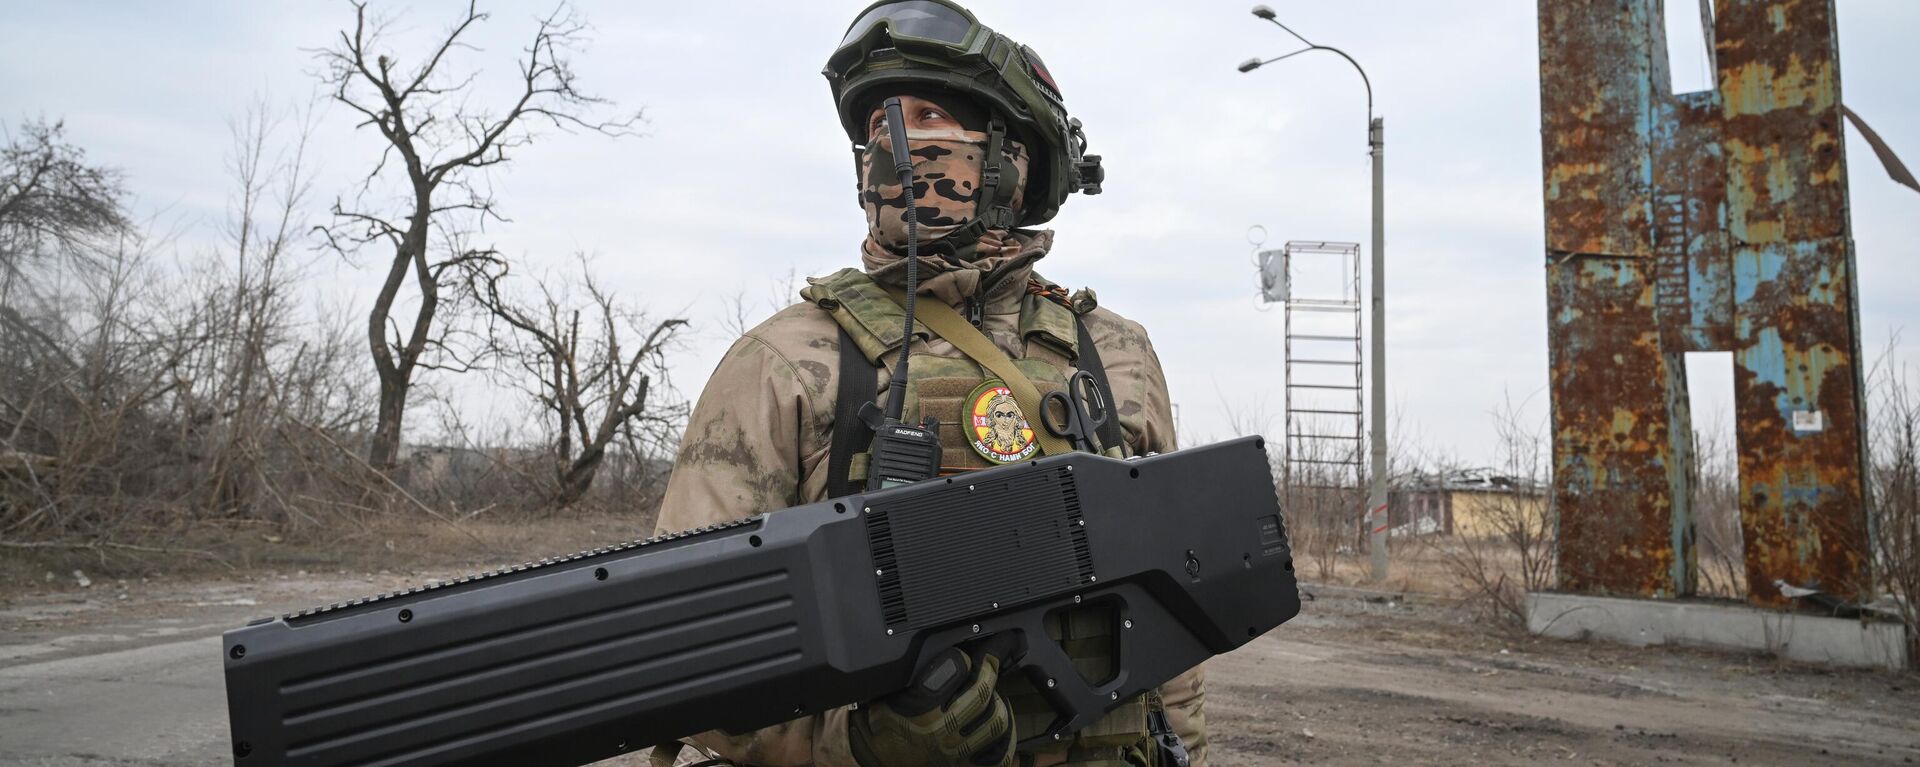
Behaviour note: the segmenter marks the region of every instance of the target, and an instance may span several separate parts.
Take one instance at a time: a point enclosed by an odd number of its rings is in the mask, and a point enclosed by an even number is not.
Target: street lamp
[[[1351,63],[1361,77],[1367,93],[1368,143],[1372,169],[1371,343],[1370,407],[1372,416],[1370,427],[1371,478],[1366,519],[1368,525],[1371,575],[1374,580],[1384,580],[1388,574],[1387,547],[1388,516],[1385,381],[1384,308],[1384,119],[1373,115],[1373,96],[1370,80],[1357,61],[1340,49],[1315,44],[1280,22],[1271,7],[1256,4],[1251,11],[1254,16],[1272,23],[1303,44],[1305,48],[1268,59],[1251,58],[1236,67],[1242,73],[1313,51],[1329,51]]]

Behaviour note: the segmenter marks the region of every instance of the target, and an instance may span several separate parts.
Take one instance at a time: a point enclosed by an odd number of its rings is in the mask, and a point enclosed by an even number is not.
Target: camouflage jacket
[[[805,301],[780,311],[736,341],[717,366],[692,413],[663,502],[657,530],[664,534],[825,499],[839,365],[838,330],[830,310],[839,307],[820,290],[824,279],[812,279]],[[1022,303],[1036,299],[1028,285],[1051,286],[1033,275],[1032,266],[1051,246],[1052,232],[1042,231],[981,243],[986,255],[959,269],[939,259],[923,257],[919,295],[962,309],[970,300],[978,306],[982,331],[1016,361],[1043,360],[1070,371],[1074,329],[1036,328],[1023,320]],[[1073,299],[1101,356],[1114,396],[1128,454],[1171,451],[1175,447],[1171,409],[1163,372],[1143,327],[1097,305],[1088,290]],[[763,767],[856,767],[848,746],[845,708],[738,735],[709,731],[689,740],[741,764]],[[1161,688],[1161,696],[1197,767],[1207,765],[1202,672],[1198,667]],[[914,382],[966,357],[944,340],[918,335],[911,369]],[[904,285],[904,260],[868,243],[863,259],[868,275],[882,284]],[[891,332],[891,350],[862,348],[882,368],[874,390],[881,391],[896,361],[900,327]],[[969,448],[946,439],[949,465],[968,458],[985,465]],[[939,394],[918,386],[922,400]],[[910,393],[908,417],[918,409]]]

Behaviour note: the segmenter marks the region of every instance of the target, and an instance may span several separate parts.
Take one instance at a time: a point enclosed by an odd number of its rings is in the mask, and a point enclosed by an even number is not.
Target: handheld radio
[[[875,431],[867,489],[874,490],[907,484],[937,476],[941,453],[937,420],[929,416],[918,426],[901,423],[908,377],[909,351],[913,338],[918,265],[917,208],[914,193],[912,167],[901,100],[898,96],[884,101],[890,150],[900,182],[906,207],[907,241],[907,274],[904,327],[898,361],[889,386],[889,397],[884,416],[873,402],[867,403],[861,411],[862,420]]]

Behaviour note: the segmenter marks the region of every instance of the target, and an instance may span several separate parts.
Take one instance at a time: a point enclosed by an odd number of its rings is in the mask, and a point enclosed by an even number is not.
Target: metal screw
[[[994,609],[998,609],[1000,605],[999,604],[998,602],[995,602],[991,603],[991,608]]]
[[[1076,521],[1078,525],[1084,527],[1086,523],[1084,519],[1080,519]]]
[[[1129,629],[1133,628],[1133,622],[1129,619],[1123,620],[1123,628]]]
[[[1046,679],[1046,687],[1051,689],[1056,687],[1056,680],[1052,678]]]
[[[1118,695],[1117,691],[1110,693],[1110,700],[1118,700]]]
[[[883,575],[883,569],[876,569],[875,572],[876,576],[880,576]]]
[[[981,630],[979,624],[972,624],[971,629],[972,633],[978,634]]]
[[[1094,576],[1090,575],[1089,578],[1089,582],[1093,582],[1097,581],[1097,576]]]
[[[973,485],[969,485],[967,489],[971,492],[975,490],[975,486]]]
[[[894,635],[895,631],[892,629],[887,629],[886,632],[887,635],[890,636]]]
[[[1075,595],[1072,601],[1076,604],[1080,604],[1082,601],[1082,595]]]
[[[1062,739],[1062,734],[1056,733],[1052,735],[1052,740],[1058,741]]]
[[[870,514],[873,512],[871,507],[863,507],[863,513]]]
[[[1068,472],[1073,472],[1075,468],[1071,465],[1069,465],[1064,468]]]

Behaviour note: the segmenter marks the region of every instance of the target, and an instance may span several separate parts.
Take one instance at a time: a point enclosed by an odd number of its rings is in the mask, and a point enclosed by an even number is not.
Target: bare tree
[[[669,319],[649,323],[643,316],[622,307],[593,278],[583,257],[581,261],[586,306],[576,306],[546,281],[538,281],[538,297],[528,306],[503,295],[501,284],[508,272],[506,263],[495,258],[482,267],[468,270],[478,302],[498,322],[491,336],[490,353],[518,372],[517,380],[540,407],[548,430],[553,486],[551,501],[558,508],[573,504],[586,494],[612,446],[627,444],[640,460],[656,453],[639,445],[676,430],[678,409],[661,405],[653,395],[654,374],[662,369],[663,350],[687,320]],[[622,336],[643,338],[636,347],[623,344]]]
[[[8,529],[65,515],[49,483],[61,459],[61,445],[71,442],[81,424],[73,416],[102,402],[89,396],[98,393],[104,379],[89,367],[88,347],[78,342],[83,327],[110,328],[109,321],[76,323],[66,307],[83,303],[76,291],[90,277],[110,273],[130,233],[119,171],[87,163],[82,149],[66,141],[62,122],[29,121],[8,134],[0,153],[0,480],[6,492],[0,496],[0,519]]]
[[[22,265],[20,286],[0,313],[0,545],[39,545],[49,539],[83,537],[88,545],[115,546],[176,521],[214,514],[296,523],[318,521],[314,511],[365,492],[366,481],[348,483],[328,432],[361,433],[369,411],[350,382],[365,375],[344,334],[306,309],[297,295],[308,169],[304,134],[289,143],[277,139],[278,120],[262,102],[234,123],[229,168],[236,186],[223,243],[205,253],[169,255],[169,237],[151,235],[147,226],[123,226],[112,239],[86,240],[84,257],[40,259]]]
[[[1920,381],[1897,359],[1898,343],[1897,334],[1880,358],[1871,377],[1872,416],[1870,436],[1872,463],[1869,486],[1872,497],[1874,567],[1883,593],[1904,622],[1912,649],[1920,653]]]
[[[355,1],[356,21],[335,46],[318,52],[333,99],[364,117],[361,126],[373,126],[387,143],[377,163],[364,179],[359,200],[333,204],[334,224],[324,230],[332,247],[347,255],[377,244],[391,252],[386,275],[368,316],[367,340],[380,382],[376,422],[368,463],[387,470],[397,458],[409,390],[418,370],[442,366],[463,367],[458,350],[449,347],[436,320],[451,271],[472,253],[455,251],[442,260],[434,260],[432,239],[457,235],[492,221],[504,221],[483,176],[486,169],[509,162],[511,151],[534,141],[534,126],[585,130],[610,136],[630,135],[640,115],[607,121],[592,121],[584,115],[609,102],[579,91],[567,56],[579,49],[586,26],[564,4],[538,22],[531,41],[517,65],[517,94],[497,113],[469,105],[476,74],[450,75],[448,57],[456,51],[473,49],[463,38],[488,17],[470,3],[465,13],[416,64],[404,66],[399,55],[380,51],[384,22],[368,18],[366,3]],[[399,199],[384,205],[367,200],[373,185],[384,178],[397,157],[404,190]],[[410,315],[396,304],[409,281],[417,293]]]
[[[100,264],[129,228],[120,173],[115,169],[87,163],[84,150],[66,141],[61,122],[30,121],[7,133],[5,146],[0,148],[0,367],[8,375],[0,384],[0,429],[8,462],[45,463],[46,456],[22,451],[16,440],[31,437],[30,410],[47,391],[46,385],[74,369],[73,359],[59,337],[61,332],[36,308],[50,306],[49,292],[56,291],[67,266]]]
[[[1747,594],[1739,500],[1738,470],[1735,452],[1719,428],[1693,431],[1690,510],[1698,543],[1698,594],[1743,600]],[[1724,425],[1727,417],[1725,411],[1716,411],[1710,419],[1715,425]]]
[[[124,194],[118,170],[88,163],[83,150],[65,141],[63,122],[30,121],[21,126],[19,135],[7,135],[5,148],[0,148],[0,285],[9,287],[26,259],[90,252],[126,227],[128,220],[122,204]],[[9,293],[1,286],[0,298]]]
[[[189,433],[210,461],[204,491],[210,506],[231,514],[249,499],[261,480],[262,420],[271,416],[263,374],[272,346],[282,340],[290,305],[288,252],[303,229],[297,218],[304,193],[305,132],[284,158],[271,142],[275,119],[265,104],[256,104],[230,126],[233,141],[228,167],[238,190],[230,206],[225,257],[207,260],[192,279],[196,313],[203,321],[194,331],[199,340],[172,373],[183,384],[175,403]]]
[[[1456,518],[1454,535],[1430,541],[1444,565],[1470,588],[1495,617],[1521,624],[1525,622],[1525,593],[1552,588],[1556,572],[1555,539],[1557,527],[1547,492],[1550,460],[1545,423],[1530,420],[1525,414],[1526,403],[1514,403],[1510,397],[1492,414],[1497,439],[1495,475],[1475,504],[1473,529],[1463,529]],[[1442,475],[1458,473],[1443,470]]]

